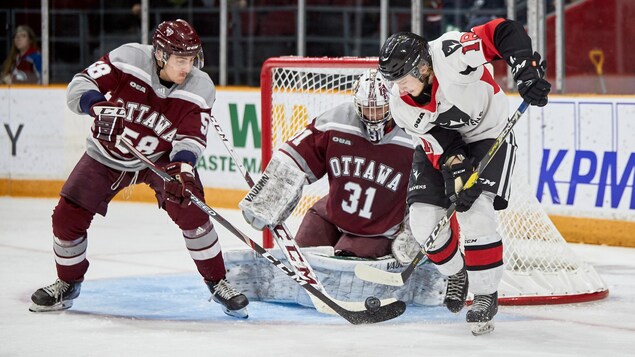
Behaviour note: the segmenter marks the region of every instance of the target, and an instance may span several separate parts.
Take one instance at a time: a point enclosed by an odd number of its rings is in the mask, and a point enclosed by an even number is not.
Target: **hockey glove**
[[[90,111],[90,115],[94,117],[94,123],[92,129],[92,135],[104,145],[110,149],[113,149],[117,143],[118,137],[123,133],[124,127],[123,121],[126,115],[126,109],[115,103],[106,101],[102,101],[91,106]]]
[[[548,81],[544,79],[546,68],[546,61],[540,62],[541,58],[540,53],[534,52],[532,56],[526,51],[518,53],[509,57],[509,62],[513,76],[518,88],[518,92],[525,101],[531,105],[535,105],[541,107],[546,105],[548,101],[548,94],[550,91],[551,85]]]
[[[462,189],[464,184],[467,182],[473,171],[472,160],[467,159],[447,165],[443,164],[441,172],[444,178],[446,195],[450,200],[452,202],[456,202],[458,198],[458,194]]]
[[[463,190],[458,193],[456,204],[456,212],[464,212],[470,209],[473,204],[482,192],[482,185],[477,181],[472,187]]]
[[[471,187],[464,190],[463,187],[473,173],[474,169],[471,159],[466,159],[461,162],[442,166],[442,173],[445,183],[445,187],[446,195],[452,202],[456,204],[456,212],[463,212],[467,211],[482,192],[481,185],[477,182]]]
[[[168,201],[178,204],[183,207],[188,206],[191,202],[190,194],[186,191],[195,192],[196,182],[194,170],[190,164],[181,162],[172,162],[164,167],[164,171],[174,178],[173,180],[164,182],[165,195]]]

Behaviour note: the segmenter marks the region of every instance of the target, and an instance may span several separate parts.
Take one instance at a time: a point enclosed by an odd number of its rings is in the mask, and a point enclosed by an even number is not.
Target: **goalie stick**
[[[318,299],[327,306],[352,324],[368,324],[386,321],[397,317],[404,313],[407,305],[402,301],[395,301],[386,305],[382,305],[371,310],[356,311],[352,311],[341,306],[335,301],[296,274],[280,261],[274,257],[262,247],[234,226],[196,196],[187,188],[186,193],[190,195],[191,201],[200,209],[224,227],[271,263],[281,270],[300,285],[311,295]],[[127,140],[120,137],[120,144],[133,155],[140,160],[152,171],[165,181],[170,181],[174,179],[171,176],[156,166],[151,160],[146,157]]]
[[[287,258],[295,272],[306,280],[309,284],[314,286],[324,294],[329,296],[325,289],[319,281],[313,269],[304,256],[291,233],[283,222],[274,227],[267,226],[279,246]],[[212,114],[211,122],[219,138],[223,143],[226,149],[250,188],[254,186],[254,181],[249,173],[245,168],[242,161],[229,142],[227,136],[222,129],[216,118]],[[361,311],[366,309],[365,302],[343,301],[336,301],[339,305],[351,310]],[[334,314],[335,312],[322,302],[311,295],[309,295],[317,311],[324,313]],[[398,300],[392,298],[380,300],[382,306],[389,304]]]
[[[404,271],[392,273],[369,266],[363,265],[356,265],[355,270],[356,276],[364,280],[380,284],[396,286],[402,286],[413,272],[416,267],[426,256],[426,251],[429,250],[443,228],[446,227],[455,211],[456,206],[453,202],[446,212],[445,216],[441,219],[427,238],[420,250]],[[466,189],[472,187],[476,182],[500,147],[502,143],[509,134],[514,126],[529,106],[528,102],[523,101],[513,115],[509,119],[507,124],[478,165],[462,189]]]

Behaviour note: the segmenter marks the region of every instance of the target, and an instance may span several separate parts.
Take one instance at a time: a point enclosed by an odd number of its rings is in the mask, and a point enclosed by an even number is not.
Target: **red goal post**
[[[540,204],[530,190],[526,174],[517,168],[514,174],[512,195],[508,208],[498,213],[499,225],[498,230],[503,237],[505,269],[499,292],[500,304],[525,305],[581,302],[602,299],[608,295],[608,289],[592,266],[582,261],[577,257],[557,230]],[[304,127],[311,119],[330,108],[351,99],[351,89],[355,80],[365,69],[377,67],[378,58],[358,58],[354,57],[328,58],[279,57],[269,59],[262,65],[261,80],[262,168],[266,167],[274,150]],[[318,199],[328,193],[328,183],[324,179],[304,188],[302,201],[286,222],[291,232],[295,233],[306,210]],[[271,235],[265,231],[262,244],[269,249],[273,246]]]

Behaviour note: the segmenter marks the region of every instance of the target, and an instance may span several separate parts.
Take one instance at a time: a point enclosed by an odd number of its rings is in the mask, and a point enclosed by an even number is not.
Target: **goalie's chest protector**
[[[335,116],[324,121],[318,120],[315,128],[324,132],[322,140],[325,140],[325,158],[329,181],[329,196],[327,204],[327,211],[332,221],[342,230],[360,235],[379,235],[388,231],[403,220],[405,209],[405,201],[410,170],[414,151],[411,137],[398,127],[394,127],[379,143],[373,144],[367,138],[364,126],[357,118],[352,106],[344,106],[349,110],[332,112]]]

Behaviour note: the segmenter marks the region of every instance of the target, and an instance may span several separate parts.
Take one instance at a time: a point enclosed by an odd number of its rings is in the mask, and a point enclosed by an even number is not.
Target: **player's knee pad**
[[[186,230],[182,230],[186,245],[192,259],[197,260],[205,260],[214,258],[222,251],[218,240],[218,236],[211,221],[208,220],[204,224],[194,229]]]
[[[455,219],[452,218],[451,223],[440,231],[431,247],[427,252],[428,259],[438,266],[440,272],[446,275],[452,275],[459,271],[463,266],[463,259],[459,251],[459,230]],[[413,234],[420,244],[424,245],[426,240],[429,236],[440,220],[445,214],[445,209],[433,205],[421,203],[415,203],[410,206],[410,226]]]
[[[176,223],[179,228],[183,231],[195,230],[209,222],[209,216],[205,213],[193,203],[185,207],[175,204],[166,204],[164,207],[172,221]],[[202,195],[197,195],[197,197],[202,197]]]
[[[82,237],[85,237],[92,221],[94,214],[63,197],[61,197],[57,205],[54,209],[52,216],[52,221],[53,235],[61,241],[74,241]]]
[[[425,203],[412,203],[409,208],[409,222],[412,233],[416,240],[422,245],[424,244],[426,240],[445,213],[445,210],[441,207]],[[450,239],[450,232],[449,227],[445,227],[438,234],[434,244],[432,245],[431,250],[436,250]]]
[[[493,204],[494,198],[494,194],[487,192],[483,192],[477,199],[469,210],[467,211],[456,214],[463,236],[467,238],[484,236],[496,234],[496,231],[498,223]]]

